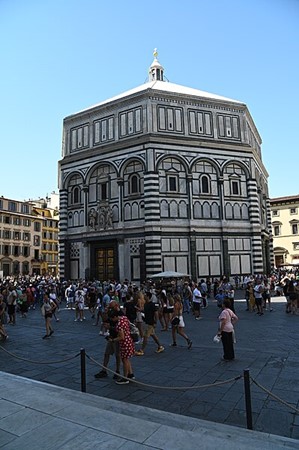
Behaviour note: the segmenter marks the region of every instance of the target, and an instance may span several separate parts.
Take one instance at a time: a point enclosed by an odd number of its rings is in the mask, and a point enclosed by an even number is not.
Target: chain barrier
[[[236,377],[228,379],[228,380],[216,382],[211,384],[200,385],[190,386],[165,386],[155,385],[144,383],[140,381],[135,380],[131,378],[128,378],[122,375],[121,374],[121,378],[123,378],[130,381],[131,382],[144,387],[159,389],[170,390],[189,390],[207,388],[216,386],[220,386],[226,384],[231,383],[240,379],[244,376],[240,375]],[[93,358],[90,356],[86,354],[86,357],[91,361],[103,369],[115,375],[116,375],[120,376],[120,374],[106,367],[98,362]]]
[[[50,361],[38,361],[32,360],[25,358],[21,357],[10,352],[0,345],[0,349],[2,350],[9,355],[19,360],[25,361],[34,364],[40,364],[44,365],[55,364],[66,362],[67,362],[80,356],[80,352],[75,355],[68,358],[62,359],[64,360]]]
[[[142,387],[158,389],[171,390],[188,390],[203,389],[228,384],[243,378],[243,375],[238,375],[238,376],[222,381],[207,384],[191,386],[167,386],[155,385],[142,382],[134,379],[121,376],[123,378]],[[34,364],[39,364],[43,365],[56,364],[67,362],[76,358],[82,354],[80,352],[70,357],[59,360],[49,361],[37,361],[21,357],[10,352],[0,345],[0,349],[9,355],[17,359]],[[250,376],[250,380],[258,387],[265,392],[271,397],[277,401],[291,409],[297,414],[299,413],[299,409],[290,404],[277,396],[263,386]],[[92,357],[87,354],[85,356],[92,362],[106,371],[114,375],[120,376],[120,374],[105,366],[97,361]]]
[[[292,409],[295,413],[299,413],[299,409],[298,409],[292,405],[280,398],[274,394],[266,388],[258,383],[258,382],[251,377],[250,376],[251,381],[258,387],[268,394],[271,398],[272,397],[279,402]]]

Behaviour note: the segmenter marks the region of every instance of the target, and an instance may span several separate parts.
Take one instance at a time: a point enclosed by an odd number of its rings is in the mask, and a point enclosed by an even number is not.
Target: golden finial
[[[155,48],[153,54],[154,58],[157,58],[158,54],[157,48]]]

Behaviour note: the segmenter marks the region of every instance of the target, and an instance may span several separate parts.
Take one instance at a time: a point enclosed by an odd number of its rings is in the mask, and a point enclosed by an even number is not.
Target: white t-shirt
[[[75,293],[75,301],[78,305],[78,308],[81,310],[85,309],[84,308],[84,298],[85,292],[82,290],[77,290]]]
[[[262,298],[262,296],[263,286],[261,284],[254,286],[254,294],[255,298],[260,299],[258,298]]]
[[[193,291],[193,302],[196,303],[201,303],[201,300],[202,296],[200,290],[197,288],[196,287]]]

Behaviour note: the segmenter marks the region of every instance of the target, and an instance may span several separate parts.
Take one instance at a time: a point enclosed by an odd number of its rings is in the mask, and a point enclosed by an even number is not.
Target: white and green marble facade
[[[64,119],[63,154],[59,166],[60,208],[60,271],[62,278],[97,277],[94,249],[113,243],[114,252],[115,278],[139,281],[163,270],[173,270],[191,274],[195,279],[200,277],[268,272],[273,264],[267,174],[261,155],[261,139],[246,105],[240,102],[163,81],[152,81]]]

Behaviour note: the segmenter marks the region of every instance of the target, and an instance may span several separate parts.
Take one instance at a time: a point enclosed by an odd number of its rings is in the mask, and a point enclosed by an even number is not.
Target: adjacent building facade
[[[67,279],[90,278],[105,280],[110,278],[142,281],[161,271],[172,270],[188,274],[193,278],[268,272],[273,264],[270,207],[267,180],[268,175],[262,161],[260,136],[246,105],[242,102],[164,81],[164,70],[154,52],[154,60],[149,70],[149,81],[138,87],[64,119],[63,130],[62,158],[59,163],[60,215],[60,276]]]
[[[299,195],[290,196],[275,198],[270,199],[271,206],[273,239],[274,262],[276,267],[298,265],[299,267]]]
[[[2,197],[0,199],[0,277],[24,275],[28,275],[33,273],[40,274],[41,268],[41,248],[43,219],[36,216],[33,210],[34,206],[29,202],[23,202]]]
[[[58,243],[59,221],[59,217],[58,204],[59,198],[58,194],[52,193],[50,197],[46,197],[46,199],[41,199],[33,201],[34,206],[33,211],[36,215],[43,218],[42,225],[41,250],[41,264],[40,271],[41,275],[45,275],[58,276],[59,272],[58,257]],[[53,203],[54,208],[50,207]]]
[[[53,209],[47,206],[47,199],[19,201],[2,197],[0,199],[0,277],[27,275],[58,275],[58,226],[59,220],[57,208]]]

